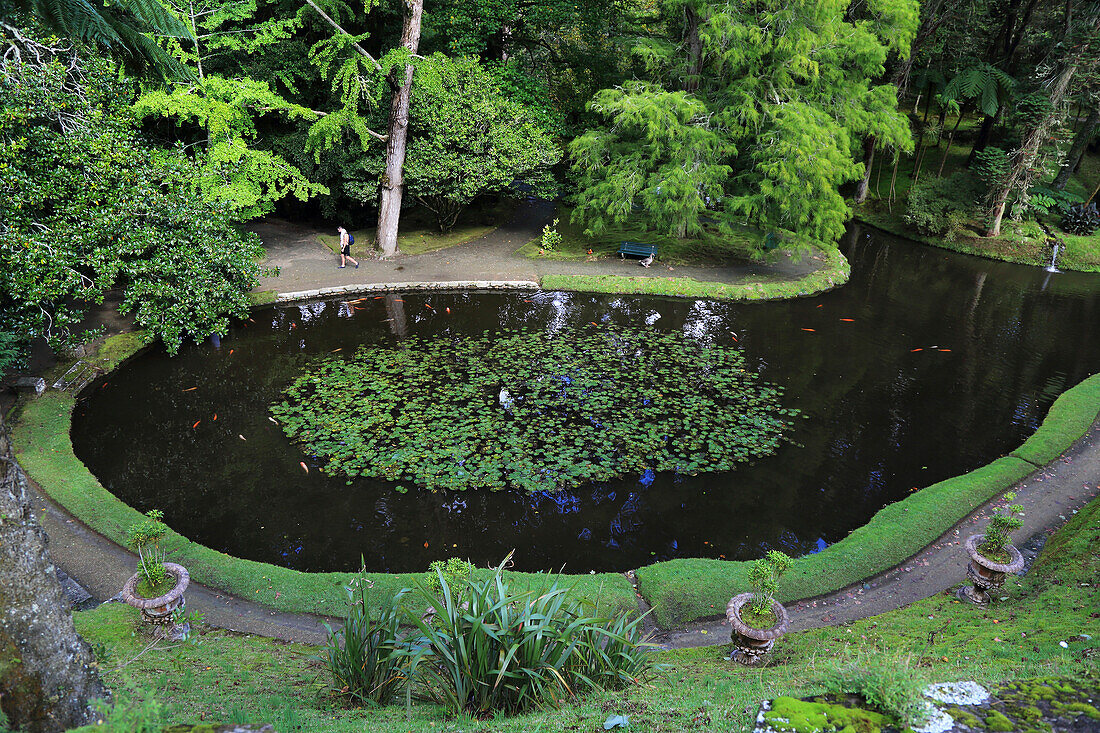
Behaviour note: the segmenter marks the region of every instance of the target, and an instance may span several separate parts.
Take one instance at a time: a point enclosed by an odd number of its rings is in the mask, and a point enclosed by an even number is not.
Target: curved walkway
[[[518,250],[540,234],[543,226],[552,219],[555,210],[553,203],[537,200],[520,205],[508,222],[479,238],[463,244],[418,255],[399,256],[388,260],[360,258],[360,268],[337,269],[338,257],[317,239],[317,234],[336,233],[273,218],[257,221],[251,228],[262,240],[267,251],[264,267],[279,267],[279,276],[262,278],[258,290],[274,290],[285,293],[355,285],[416,282],[499,281],[538,281],[542,276],[558,274],[583,275],[626,275],[634,277],[687,277],[706,282],[737,284],[749,278],[760,282],[797,280],[819,269],[820,261],[813,256],[806,256],[797,262],[787,257],[772,263],[759,263],[722,267],[666,266],[659,261],[649,268],[640,267],[637,260],[603,259],[592,262],[536,259],[517,254]]]
[[[948,589],[965,578],[965,554],[961,546],[966,537],[983,528],[991,507],[988,503],[901,566],[859,584],[819,598],[803,600],[789,605],[792,631],[839,624],[887,612]],[[1042,543],[1031,541],[1054,532],[1068,516],[1100,494],[1100,418],[1096,419],[1089,431],[1058,459],[1016,484],[1017,502],[1024,506],[1024,526],[1014,534],[1017,539],[1030,538],[1025,545],[1034,549]],[[95,532],[43,495],[31,482],[32,501],[50,539],[50,551],[54,563],[100,600],[114,597],[135,568],[136,556]],[[273,611],[268,607],[193,583],[188,592],[188,609],[203,612],[207,624],[235,631],[312,644],[322,644],[326,637],[322,617]],[[717,618],[669,631],[657,630],[656,641],[671,648],[720,644],[728,642],[729,626]]]

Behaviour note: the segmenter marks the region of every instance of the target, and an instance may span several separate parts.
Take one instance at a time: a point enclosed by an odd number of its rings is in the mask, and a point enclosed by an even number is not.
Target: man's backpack
[[[354,239],[354,235],[350,233],[348,235],[348,242],[349,246],[353,245],[355,240]]]

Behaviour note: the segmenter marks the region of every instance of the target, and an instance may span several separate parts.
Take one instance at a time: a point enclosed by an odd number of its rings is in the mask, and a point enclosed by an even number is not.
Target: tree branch
[[[334,20],[329,16],[312,0],[306,0],[307,4],[315,10],[329,24],[340,33],[349,36],[353,35],[345,30]],[[380,63],[358,43],[351,44],[355,50],[371,62],[378,71],[382,70]]]

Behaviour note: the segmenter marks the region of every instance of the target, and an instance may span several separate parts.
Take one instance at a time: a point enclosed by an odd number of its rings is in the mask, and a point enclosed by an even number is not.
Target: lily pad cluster
[[[408,338],[396,346],[364,345],[349,356],[324,357],[290,385],[271,409],[288,436],[300,443],[307,452],[326,462],[325,473],[412,482],[427,488],[552,491],[648,470],[689,473],[731,470],[736,464],[774,453],[797,411],[780,405],[781,390],[747,369],[739,347],[703,346],[681,334],[614,327],[600,327],[547,334],[511,331],[458,337]]]

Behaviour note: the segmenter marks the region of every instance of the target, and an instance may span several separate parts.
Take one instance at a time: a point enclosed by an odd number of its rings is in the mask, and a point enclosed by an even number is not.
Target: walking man
[[[354,242],[354,238],[343,226],[337,227],[340,235],[340,264],[338,269],[343,269],[346,265],[346,261],[350,261],[358,270],[359,264],[355,259],[351,257],[351,246]]]

